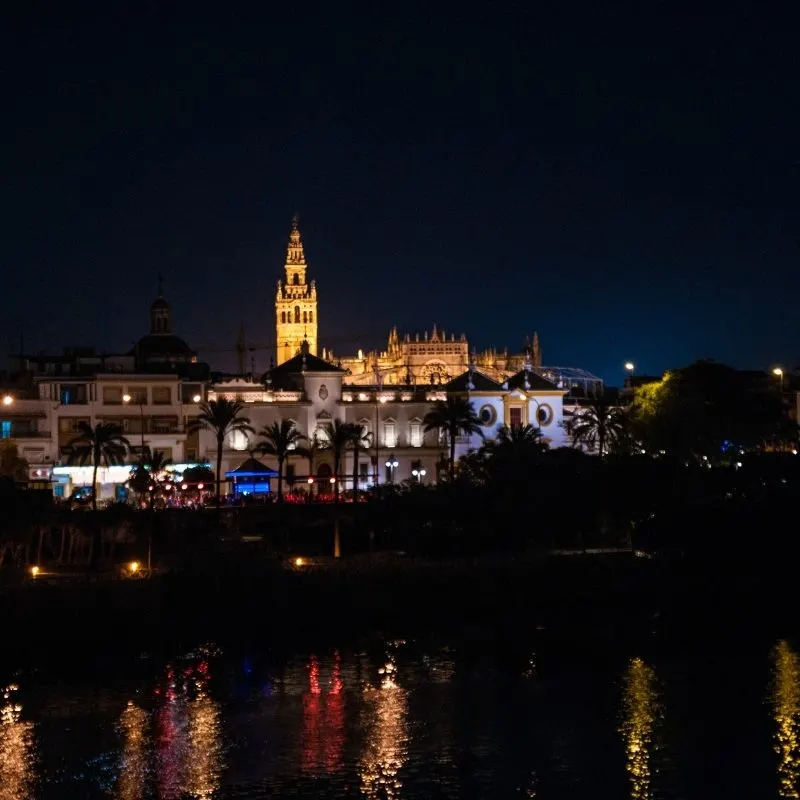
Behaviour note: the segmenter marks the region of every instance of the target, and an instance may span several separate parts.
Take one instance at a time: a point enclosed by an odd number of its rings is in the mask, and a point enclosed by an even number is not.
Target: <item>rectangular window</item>
[[[168,419],[161,419],[157,418],[152,421],[152,429],[154,433],[165,434],[174,433],[178,423]]]
[[[359,477],[362,481],[366,481],[369,477],[369,463],[365,462],[361,462],[359,465]]]
[[[409,423],[409,444],[413,447],[418,447],[422,446],[422,427],[421,422],[416,420]]]
[[[63,417],[59,419],[59,431],[62,433],[71,433],[73,429],[73,420],[67,417]]]
[[[83,383],[81,384],[60,384],[59,398],[61,405],[86,404],[88,401],[87,385]]]
[[[388,448],[392,448],[396,447],[397,443],[396,423],[393,421],[388,421],[384,423],[384,446]]]
[[[103,387],[103,404],[121,405],[122,401],[122,391],[121,387]]]
[[[521,427],[522,423],[522,408],[509,408],[509,422],[511,427]]]
[[[2,420],[0,423],[0,439],[7,439],[11,438],[12,428],[12,424],[10,420]]]
[[[153,388],[152,392],[153,394],[153,404],[167,405],[171,403],[171,391],[169,386],[158,386]]]
[[[132,405],[146,405],[148,401],[147,394],[147,389],[137,388],[139,389],[129,389],[128,394],[131,398],[129,402]]]

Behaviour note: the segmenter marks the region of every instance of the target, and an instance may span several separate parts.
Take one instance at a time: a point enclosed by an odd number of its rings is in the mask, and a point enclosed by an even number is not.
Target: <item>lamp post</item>
[[[387,468],[389,468],[389,473],[390,483],[394,483],[394,477],[396,468],[399,466],[399,462],[395,458],[391,458],[385,462]]]
[[[780,385],[781,395],[783,395],[784,387],[784,370],[780,367],[775,367],[772,371],[775,376],[779,377],[780,381]]]
[[[416,468],[412,470],[412,476],[416,479],[418,483],[422,483],[422,479],[426,474],[426,469],[416,469]]]
[[[145,440],[144,435],[145,431],[144,408],[144,404],[140,401],[138,403],[140,411],[141,429],[141,458],[144,459],[145,449]],[[131,394],[125,393],[122,398],[123,401],[126,405],[131,403],[132,399]]]
[[[13,404],[14,402],[14,398],[11,394],[7,394],[3,396],[2,400],[2,404],[7,407]]]

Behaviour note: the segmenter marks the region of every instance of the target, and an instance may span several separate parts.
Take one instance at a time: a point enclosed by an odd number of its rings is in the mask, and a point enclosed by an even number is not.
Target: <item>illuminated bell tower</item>
[[[309,353],[317,355],[318,336],[317,297],[315,282],[307,283],[306,278],[307,267],[296,215],[292,221],[285,265],[285,281],[278,280],[275,306],[276,310],[276,338],[277,364],[282,363],[298,354],[304,340],[308,341]]]

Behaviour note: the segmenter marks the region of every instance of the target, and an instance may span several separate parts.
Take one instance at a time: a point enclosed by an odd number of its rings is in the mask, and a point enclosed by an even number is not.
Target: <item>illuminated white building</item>
[[[348,384],[345,370],[313,355],[305,345],[300,354],[266,373],[262,381],[236,376],[209,385],[208,400],[223,398],[242,401],[246,407],[244,413],[257,432],[277,421],[290,420],[298,431],[310,441],[314,436],[323,443],[334,420],[360,424],[371,445],[359,455],[359,489],[370,485],[415,480],[425,483],[434,482],[448,454],[447,440],[436,430],[425,432],[423,422],[434,401],[447,399],[448,394],[468,397],[481,421],[483,436],[461,437],[457,442],[456,457],[479,447],[484,439],[492,439],[501,425],[538,425],[552,448],[567,444],[561,423],[563,392],[527,368],[500,384],[473,368],[445,385],[403,387]],[[310,464],[308,458],[289,459],[289,483],[301,486],[310,478],[324,491],[334,473],[333,454],[323,448]],[[259,437],[236,433],[227,439],[223,457],[222,473],[233,471],[257,446]],[[215,464],[217,443],[209,432],[200,432],[200,458]],[[340,468],[340,488],[352,489],[353,453],[349,447]],[[261,460],[274,469],[278,465],[266,456]]]

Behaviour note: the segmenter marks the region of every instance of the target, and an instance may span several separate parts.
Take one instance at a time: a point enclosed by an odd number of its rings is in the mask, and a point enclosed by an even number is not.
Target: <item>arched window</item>
[[[299,277],[298,273],[294,273],[293,278],[293,284],[295,285],[299,285]]]
[[[305,325],[308,321],[307,312],[304,311],[303,314],[303,322]]]
[[[308,314],[308,321],[309,323],[313,323],[313,311],[309,311]]]
[[[286,312],[284,311],[282,312],[281,313],[281,321],[284,325],[286,322]]]
[[[301,319],[300,308],[299,306],[295,306],[294,313],[294,322],[296,323],[300,323]]]

